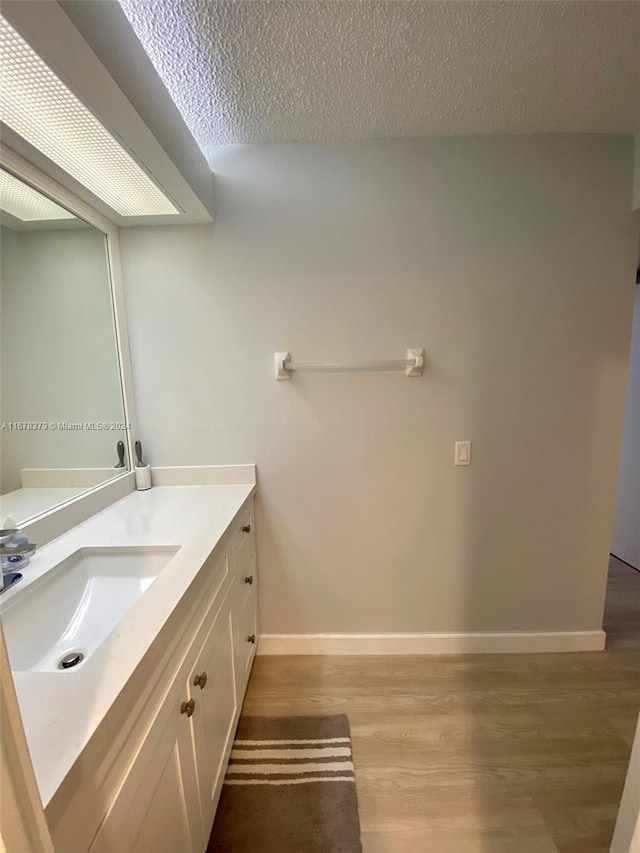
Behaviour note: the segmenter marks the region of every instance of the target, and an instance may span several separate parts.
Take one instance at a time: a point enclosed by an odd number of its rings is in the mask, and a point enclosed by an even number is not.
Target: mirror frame
[[[139,438],[123,287],[120,265],[119,230],[115,224],[69,190],[9,148],[0,146],[0,167],[63,207],[104,235],[106,239],[106,251],[116,342],[116,347],[125,421],[130,428],[125,431],[129,470],[47,510],[27,520],[20,528],[30,537],[42,545],[134,490],[134,443]]]

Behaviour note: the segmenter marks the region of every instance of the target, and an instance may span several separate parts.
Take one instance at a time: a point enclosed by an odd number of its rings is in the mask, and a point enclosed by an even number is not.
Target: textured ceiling
[[[202,150],[209,155],[216,146],[241,143],[483,133],[600,132],[640,132],[640,2],[566,2],[562,0],[506,2],[398,2],[339,0],[324,2],[184,0],[118,0]]]

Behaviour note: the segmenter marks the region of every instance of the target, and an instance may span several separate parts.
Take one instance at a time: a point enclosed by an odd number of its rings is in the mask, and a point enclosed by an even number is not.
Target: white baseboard
[[[606,635],[603,630],[590,631],[556,632],[468,633],[431,633],[381,634],[261,634],[257,654],[265,656],[272,655],[428,655],[485,653],[532,653],[597,651],[604,650]]]

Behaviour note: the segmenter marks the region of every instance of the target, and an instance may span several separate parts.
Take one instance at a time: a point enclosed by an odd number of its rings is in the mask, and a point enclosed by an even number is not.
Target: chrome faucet
[[[19,535],[19,529],[0,529],[0,560],[2,571],[2,584],[0,588],[0,594],[10,588],[22,579],[22,573],[17,570],[27,565],[31,556],[35,553],[37,545],[28,541],[28,537]]]
[[[29,542],[26,536],[18,537],[19,529],[0,530],[0,556],[9,556],[13,555],[32,556],[37,549],[37,545]]]

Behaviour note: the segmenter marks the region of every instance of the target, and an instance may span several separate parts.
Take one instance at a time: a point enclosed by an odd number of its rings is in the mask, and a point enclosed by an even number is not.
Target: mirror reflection
[[[22,525],[31,518],[129,469],[126,457],[126,427],[120,377],[105,235],[4,170],[0,170],[0,513],[2,528]]]

